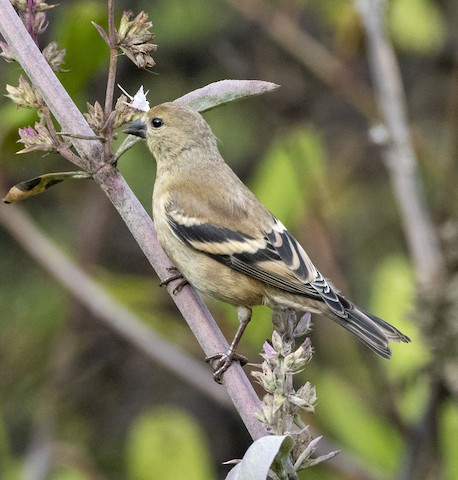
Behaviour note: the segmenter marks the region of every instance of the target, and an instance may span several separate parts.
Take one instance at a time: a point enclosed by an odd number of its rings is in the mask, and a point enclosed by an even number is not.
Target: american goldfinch
[[[409,338],[383,320],[360,309],[335,290],[316,268],[302,247],[281,222],[262,205],[225,162],[219,152],[216,139],[209,126],[200,114],[186,107],[171,103],[166,103],[149,109],[142,119],[129,125],[124,132],[145,138],[149,149],[156,159],[157,169],[153,195],[153,216],[161,245],[186,280],[198,290],[215,298],[237,306],[240,325],[229,351],[211,357],[218,360],[214,377],[218,380],[236,356],[235,350],[246,326],[251,318],[251,306],[266,305],[272,308],[293,309],[298,312],[311,312],[325,314],[355,335],[377,354],[388,359],[391,355],[389,341],[410,342]]]

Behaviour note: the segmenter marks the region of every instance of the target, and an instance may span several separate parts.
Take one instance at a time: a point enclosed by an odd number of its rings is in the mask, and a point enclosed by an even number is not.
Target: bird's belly
[[[158,238],[162,246],[175,265],[192,286],[203,293],[222,301],[236,305],[260,305],[264,303],[264,284],[261,282],[236,271],[204,254],[194,250],[189,247],[183,248],[183,244],[175,237],[170,235],[161,235],[158,228]]]

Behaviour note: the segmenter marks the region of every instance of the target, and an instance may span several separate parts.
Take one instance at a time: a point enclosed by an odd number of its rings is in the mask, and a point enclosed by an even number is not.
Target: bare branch
[[[271,2],[260,0],[226,0],[228,4],[248,19],[262,28],[270,38],[301,64],[305,66],[327,85],[339,92],[346,101],[360,112],[367,118],[376,118],[376,113],[371,92],[367,86],[355,76],[348,66],[302,29],[298,27],[298,22],[291,18],[280,8],[273,7]]]
[[[106,325],[135,347],[149,358],[206,395],[224,406],[228,406],[228,398],[223,390],[217,386],[213,380],[208,367],[204,366],[203,362],[198,362],[165,339],[159,336],[141,322],[134,314],[108,294],[103,288],[76,264],[62,252],[56,244],[36,227],[30,218],[19,208],[12,206],[0,210],[0,222],[24,249],[63,286],[89,310]]]
[[[431,286],[444,274],[444,259],[439,247],[439,241],[424,198],[423,186],[418,170],[416,157],[411,141],[407,118],[405,97],[398,65],[391,45],[384,32],[383,21],[386,4],[386,0],[356,0],[366,31],[368,46],[368,56],[378,103],[383,119],[387,135],[383,140],[385,161],[387,166],[400,211],[403,225],[411,254],[417,270],[418,279],[423,286]]]

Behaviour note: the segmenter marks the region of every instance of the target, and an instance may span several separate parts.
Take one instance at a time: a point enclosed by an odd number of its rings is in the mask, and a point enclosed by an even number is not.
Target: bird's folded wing
[[[347,316],[337,294],[322,275],[316,269],[306,253],[300,245],[281,223],[272,214],[272,220],[262,235],[254,236],[222,226],[216,225],[195,215],[191,216],[175,206],[171,206],[167,213],[167,219],[172,230],[179,240],[191,247],[238,271],[288,292],[305,296],[324,301],[338,316]]]

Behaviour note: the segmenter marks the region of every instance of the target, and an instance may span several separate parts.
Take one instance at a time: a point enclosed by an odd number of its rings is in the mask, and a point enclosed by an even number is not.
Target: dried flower
[[[266,391],[269,393],[273,393],[278,389],[277,379],[272,368],[265,361],[262,365],[262,372],[256,371],[252,371],[252,375],[264,389]]]
[[[19,87],[14,87],[10,85],[6,85],[6,89],[8,93],[6,96],[9,98],[20,107],[29,108],[40,108],[44,106],[44,102],[41,96],[35,88],[20,74],[19,81]]]
[[[21,18],[29,33],[35,36],[43,33],[47,28],[49,23],[46,18],[46,13],[42,11],[27,11],[20,14]]]
[[[123,125],[132,121],[134,116],[136,115],[136,110],[132,109],[127,101],[127,97],[125,95],[121,95],[117,100],[115,106],[115,111],[114,128],[117,128]]]
[[[310,359],[304,356],[304,351],[301,346],[297,350],[289,354],[284,358],[283,367],[285,373],[291,373],[289,374],[298,373],[303,370],[304,366]]]
[[[99,102],[96,101],[94,105],[87,103],[88,112],[83,114],[92,129],[98,134],[100,134],[103,128],[105,122],[103,109]]]
[[[273,395],[265,395],[262,402],[260,411],[256,412],[256,416],[258,420],[265,424],[269,426],[275,423],[274,419],[273,410]]]
[[[46,10],[53,8],[58,5],[50,5],[40,0],[11,0],[13,7],[17,10],[20,17],[26,28],[34,40],[37,41],[36,39],[37,35],[42,34],[48,26],[48,22],[46,18]]]
[[[263,351],[261,354],[262,357],[270,363],[275,362],[275,361],[278,357],[278,355],[276,351],[271,344],[267,341],[263,343]]]
[[[117,31],[118,45],[122,52],[136,65],[140,68],[154,67],[155,63],[154,59],[149,54],[157,49],[157,45],[150,42],[154,37],[153,33],[148,30],[152,27],[152,22],[148,21],[148,14],[144,12],[140,12],[132,21],[133,14],[131,11],[123,12],[120,24],[119,30]]]
[[[37,122],[34,127],[29,126],[21,129],[19,129],[20,140],[17,141],[24,144],[25,148],[16,153],[26,153],[37,150],[48,151],[56,151],[56,146],[52,137],[48,129],[42,124]]]
[[[313,350],[310,339],[306,338],[299,347],[295,350],[294,339],[303,335],[309,331],[311,326],[310,315],[306,314],[298,321],[294,311],[274,310],[273,315],[274,330],[272,336],[272,343],[264,342],[262,354],[264,361],[261,366],[261,371],[253,371],[251,374],[267,393],[262,400],[261,409],[257,414],[257,418],[269,428],[276,435],[291,434],[294,439],[294,446],[291,454],[291,458],[294,465],[294,472],[316,464],[333,457],[339,452],[333,452],[317,458],[312,457],[319,439],[312,439],[307,427],[301,420],[299,415],[302,410],[313,412],[317,399],[315,387],[307,382],[296,391],[293,386],[293,375],[299,373],[311,359]]]
[[[11,3],[16,10],[23,12],[29,11],[32,9],[37,12],[44,11],[53,8],[57,6],[57,4],[53,5],[48,4],[40,0],[35,0],[33,3],[32,8],[29,0],[11,0]]]
[[[295,327],[293,331],[293,337],[295,338],[303,336],[310,332],[313,325],[311,319],[311,314],[307,311],[301,318]]]
[[[282,353],[283,344],[281,335],[279,334],[277,330],[274,330],[272,334],[272,346],[274,350],[280,354]]]
[[[12,50],[10,47],[6,42],[0,41],[0,48],[2,49],[2,53],[0,53],[0,56],[4,57],[6,61],[10,62],[12,61],[16,61],[16,59]]]
[[[62,72],[67,71],[59,67],[64,63],[64,58],[66,54],[66,49],[58,50],[57,43],[54,41],[49,44],[43,49],[42,53],[48,63],[55,72]]]
[[[288,396],[288,400],[299,407],[304,409],[310,412],[313,412],[317,400],[316,391],[315,387],[310,384],[310,382],[307,382],[302,386],[293,394]]]

